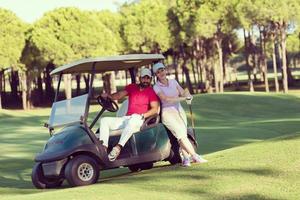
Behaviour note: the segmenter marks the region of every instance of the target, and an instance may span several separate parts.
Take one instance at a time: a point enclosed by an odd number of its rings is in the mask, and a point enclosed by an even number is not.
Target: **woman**
[[[160,97],[162,104],[162,122],[172,133],[177,139],[180,145],[183,156],[183,166],[190,166],[190,162],[201,163],[208,162],[196,153],[194,149],[187,136],[187,118],[185,113],[183,109],[180,104],[180,101],[184,100],[191,101],[192,97],[189,92],[185,92],[176,80],[171,80],[167,79],[166,74],[165,66],[161,63],[157,63],[153,65],[153,71],[157,78],[157,82],[154,86],[155,93]]]

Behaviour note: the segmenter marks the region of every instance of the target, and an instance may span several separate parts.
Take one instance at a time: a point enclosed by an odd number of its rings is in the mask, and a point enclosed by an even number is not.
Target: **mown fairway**
[[[158,163],[154,169],[137,173],[129,173],[127,169],[112,170],[103,173],[97,184],[85,187],[75,188],[68,188],[65,183],[63,189],[39,190],[33,188],[30,177],[33,160],[35,153],[40,152],[49,136],[46,129],[41,126],[48,120],[49,109],[39,109],[31,111],[20,111],[6,110],[0,112],[0,145],[1,149],[0,162],[0,199],[121,199],[173,199],[288,199],[300,199],[300,97],[295,95],[272,95],[240,93],[238,94],[210,95],[199,95],[194,99],[193,109],[196,121],[197,138],[200,145],[198,152],[205,155],[209,162],[201,165],[194,165],[188,169],[180,166],[170,166],[164,162]]]

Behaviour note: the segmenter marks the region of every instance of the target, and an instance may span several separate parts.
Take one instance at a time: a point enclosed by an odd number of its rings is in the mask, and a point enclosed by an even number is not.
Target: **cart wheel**
[[[80,186],[92,184],[96,182],[97,182],[100,173],[99,172],[99,168],[95,160],[92,158],[88,156],[82,155],[80,155],[75,157],[67,163],[65,170],[65,176],[70,186],[74,187],[75,186]]]
[[[171,165],[175,165],[175,164],[183,162],[182,161],[181,156],[178,148],[175,152],[171,149],[170,155],[168,159],[168,161],[169,161]]]
[[[41,163],[36,163],[33,168],[31,177],[33,185],[37,188],[40,189],[50,188],[54,188],[58,187],[62,185],[64,179],[62,178],[48,178],[44,176]]]
[[[143,163],[139,165],[141,170],[147,170],[153,168],[153,163],[151,162],[147,162],[149,163]]]
[[[141,170],[139,166],[140,165],[130,165],[132,166],[128,166],[129,170],[132,172],[136,172]]]

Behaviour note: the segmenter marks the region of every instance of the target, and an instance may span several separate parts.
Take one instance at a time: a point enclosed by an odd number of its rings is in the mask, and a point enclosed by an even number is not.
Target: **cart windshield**
[[[51,113],[49,120],[49,127],[53,128],[56,127],[80,122],[82,117],[83,117],[85,112],[86,104],[88,98],[88,94],[85,94],[80,96],[72,98],[73,99],[64,100],[53,103]]]

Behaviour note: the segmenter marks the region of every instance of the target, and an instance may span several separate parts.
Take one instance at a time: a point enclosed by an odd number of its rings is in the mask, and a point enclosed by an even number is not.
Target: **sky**
[[[61,7],[77,7],[83,10],[100,10],[107,9],[113,11],[117,11],[118,7],[125,2],[130,2],[127,0],[0,0],[0,7],[10,10],[16,14],[20,18],[25,22],[32,23],[41,17],[42,17],[45,12]]]

